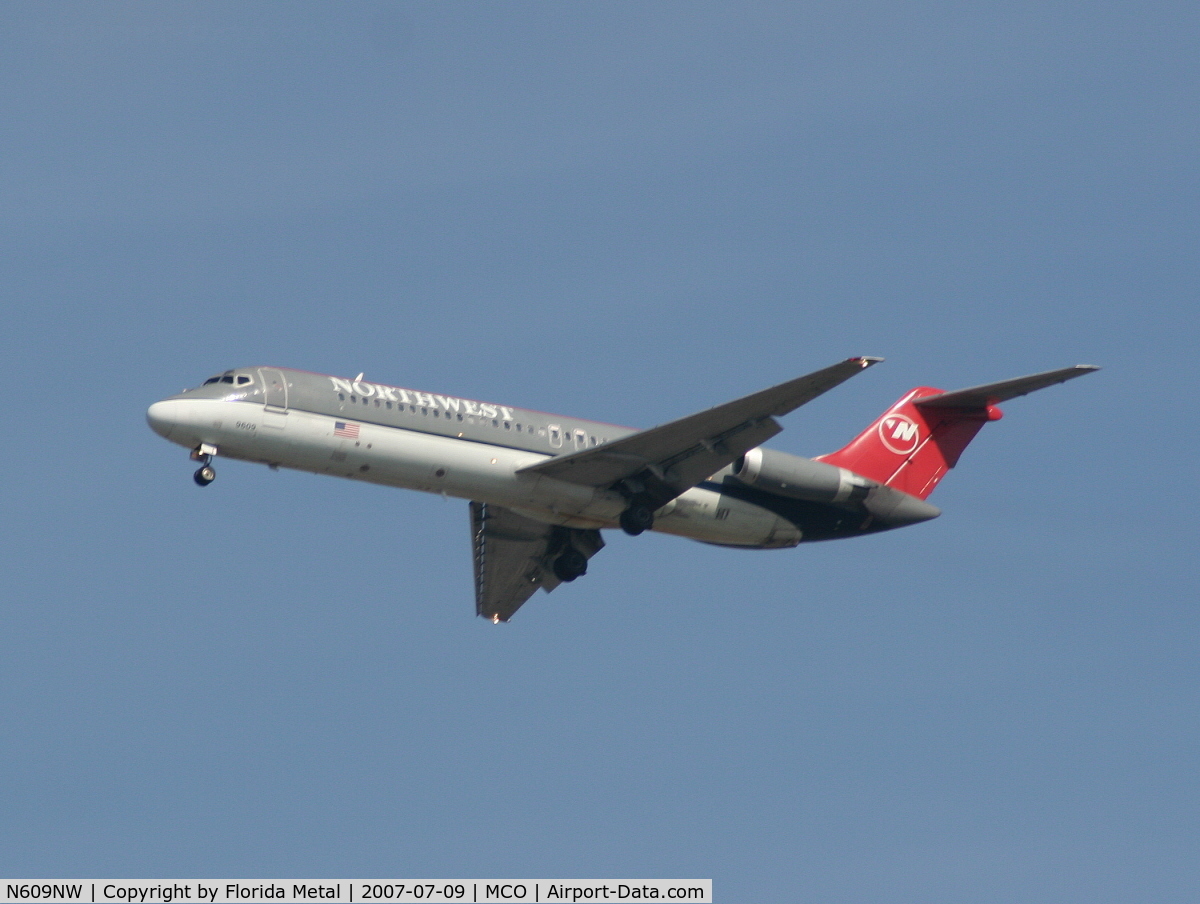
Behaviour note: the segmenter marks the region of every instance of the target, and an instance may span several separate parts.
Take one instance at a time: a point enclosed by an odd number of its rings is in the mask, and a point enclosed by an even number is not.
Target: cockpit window
[[[227,373],[211,377],[205,380],[203,384],[204,386],[221,383],[226,384],[235,384],[239,386],[244,386],[254,382],[252,377],[244,374],[234,374],[227,372]]]

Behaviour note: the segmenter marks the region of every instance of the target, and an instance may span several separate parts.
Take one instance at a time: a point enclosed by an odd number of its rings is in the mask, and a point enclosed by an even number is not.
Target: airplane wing
[[[782,430],[775,418],[786,414],[883,359],[856,357],[742,398],[591,449],[553,458],[523,469],[519,473],[544,475],[585,486],[614,487],[622,483],[627,492],[645,497],[658,507],[688,490]]]
[[[553,570],[553,559],[570,545],[589,559],[605,545],[598,530],[583,530],[560,527],[529,519],[507,508],[485,503],[470,502],[470,512],[473,547],[477,614],[495,621],[507,621],[539,587],[549,593],[562,583]]]

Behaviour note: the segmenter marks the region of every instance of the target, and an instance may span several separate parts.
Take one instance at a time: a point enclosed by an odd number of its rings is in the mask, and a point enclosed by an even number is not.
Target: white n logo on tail
[[[896,454],[903,455],[911,454],[917,447],[920,439],[918,424],[907,416],[902,414],[890,414],[879,421],[878,434],[880,439],[885,447]]]

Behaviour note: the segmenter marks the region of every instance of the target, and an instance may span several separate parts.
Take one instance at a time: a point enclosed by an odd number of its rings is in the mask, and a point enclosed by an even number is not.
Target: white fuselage
[[[214,447],[221,456],[506,506],[539,521],[576,528],[614,528],[627,501],[616,492],[578,485],[540,475],[517,472],[552,455],[385,424],[354,421],[349,430],[345,426],[354,413],[342,416],[264,405],[261,401],[175,397],[151,405],[147,417],[155,432],[186,448]],[[655,513],[654,530],[715,544],[760,548],[793,547],[801,541],[801,532],[793,523],[764,508],[701,486],[690,489]]]

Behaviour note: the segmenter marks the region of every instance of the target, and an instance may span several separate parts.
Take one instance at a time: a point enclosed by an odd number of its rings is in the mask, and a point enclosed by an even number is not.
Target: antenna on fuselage
[[[355,378],[355,382],[358,382],[362,380],[365,372],[362,372]]]

